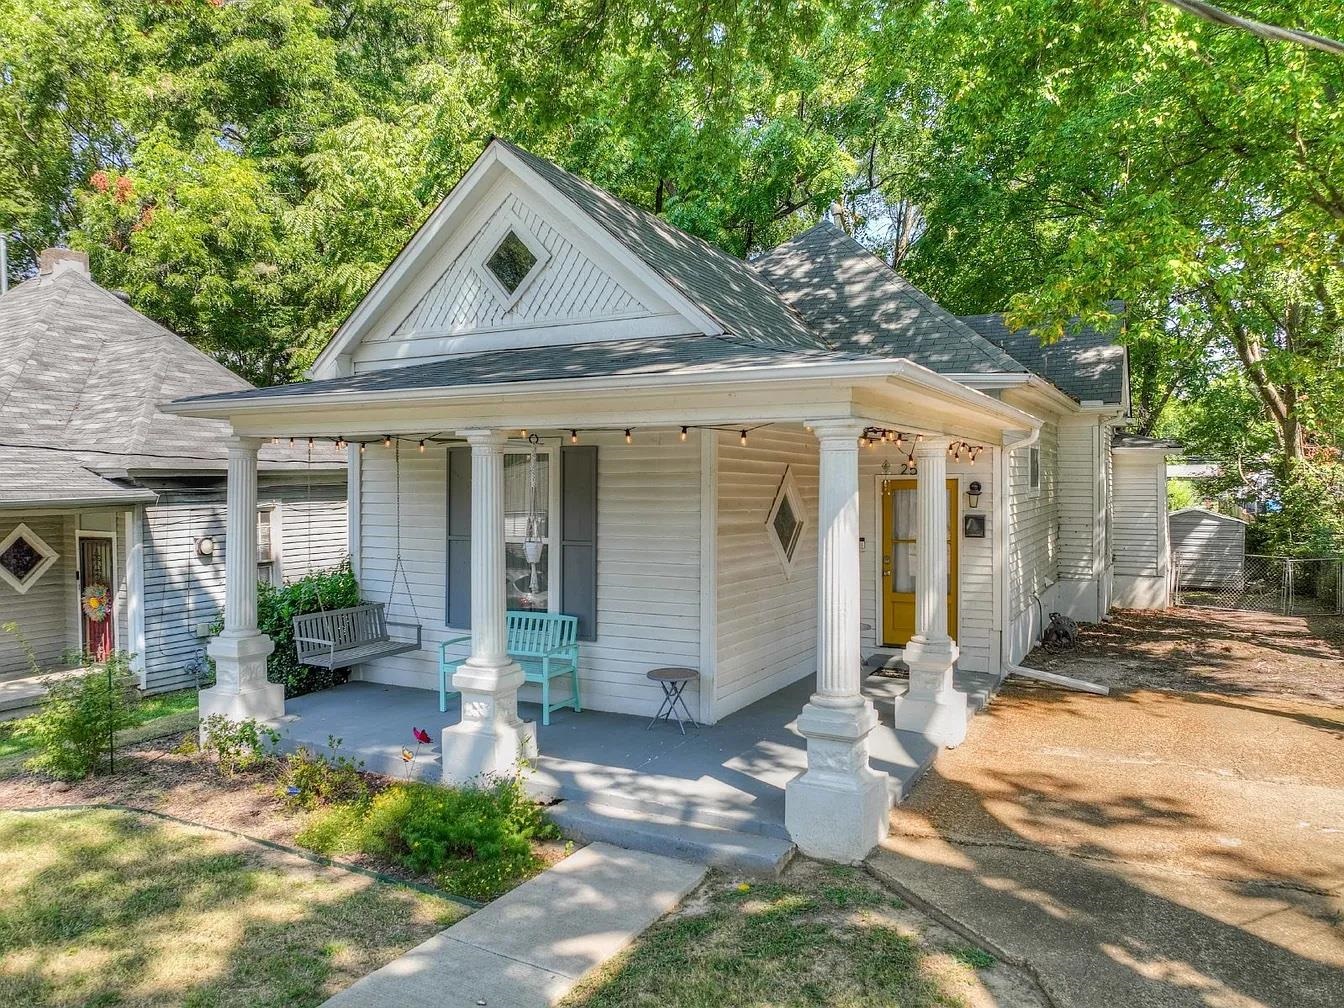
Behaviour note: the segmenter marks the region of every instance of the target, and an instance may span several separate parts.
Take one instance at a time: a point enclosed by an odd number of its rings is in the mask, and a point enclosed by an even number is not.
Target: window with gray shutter
[[[469,629],[471,624],[470,572],[471,568],[471,448],[463,446],[449,448],[447,471],[447,523],[446,626],[457,629]]]
[[[597,638],[597,498],[598,452],[597,446],[564,446],[561,451],[561,612],[579,617],[579,638],[590,642]]]

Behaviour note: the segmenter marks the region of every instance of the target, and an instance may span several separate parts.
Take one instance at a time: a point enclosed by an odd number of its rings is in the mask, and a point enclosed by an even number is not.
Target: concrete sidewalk
[[[706,868],[665,857],[593,843],[504,896],[360,980],[324,1003],[323,1008],[470,1008],[481,1004],[503,1008],[538,1008],[555,1004],[588,972],[620,951],[659,917],[677,905],[703,878]]]

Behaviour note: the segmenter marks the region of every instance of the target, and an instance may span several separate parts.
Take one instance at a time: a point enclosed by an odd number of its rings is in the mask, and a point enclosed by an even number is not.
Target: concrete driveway
[[[944,754],[907,803],[893,812],[893,835],[869,861],[872,869],[1009,961],[1030,967],[1057,1006],[1136,1008],[1155,1006],[1334,1008],[1344,1005],[1344,716],[1337,708],[1249,695],[1137,691],[1104,698],[1009,686],[960,749]]]

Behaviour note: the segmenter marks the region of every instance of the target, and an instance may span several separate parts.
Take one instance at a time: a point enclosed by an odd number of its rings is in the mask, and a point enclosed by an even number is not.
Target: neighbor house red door
[[[84,651],[98,661],[105,660],[114,649],[114,617],[111,603],[114,580],[113,559],[113,544],[111,539],[90,537],[79,539],[79,578]],[[95,594],[103,603],[92,607],[86,601],[90,596],[89,588],[99,589]]]

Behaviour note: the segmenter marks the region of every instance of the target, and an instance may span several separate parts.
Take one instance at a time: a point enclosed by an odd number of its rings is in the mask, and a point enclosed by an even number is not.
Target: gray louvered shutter
[[[471,480],[472,465],[471,449],[467,447],[451,447],[447,453],[447,552],[446,575],[446,621],[448,626],[455,629],[469,629],[471,624]]]
[[[561,612],[579,617],[579,638],[586,641],[597,640],[597,498],[598,450],[596,446],[566,446],[561,449]]]

